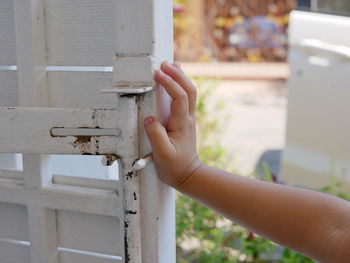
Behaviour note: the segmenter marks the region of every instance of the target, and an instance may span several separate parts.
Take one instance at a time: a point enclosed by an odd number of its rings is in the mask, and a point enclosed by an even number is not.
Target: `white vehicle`
[[[311,11],[295,11],[291,13],[290,30],[290,50],[289,61],[291,69],[289,84],[289,96],[286,146],[283,155],[281,176],[283,180],[293,184],[319,189],[329,183],[330,178],[345,179],[345,185],[350,182],[350,18],[346,14],[350,15],[350,2],[346,0],[321,0],[310,2]]]

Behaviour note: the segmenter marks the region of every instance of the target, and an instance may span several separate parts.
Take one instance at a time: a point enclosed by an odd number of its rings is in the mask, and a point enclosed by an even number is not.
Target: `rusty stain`
[[[76,140],[75,140],[74,144],[83,144],[91,142],[91,136],[76,136]]]
[[[72,144],[75,148],[79,148],[80,153],[83,154],[90,153],[91,155],[91,136],[76,136],[75,135],[76,139]]]
[[[114,154],[105,154],[102,160],[102,164],[105,166],[111,166],[116,160],[121,159],[120,157]]]

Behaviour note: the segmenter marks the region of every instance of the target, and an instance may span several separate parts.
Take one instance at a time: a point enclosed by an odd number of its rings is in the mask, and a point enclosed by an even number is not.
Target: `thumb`
[[[144,121],[144,123],[145,129],[155,155],[165,155],[170,153],[173,147],[173,146],[170,141],[166,130],[162,124],[154,117],[150,116],[152,117],[147,117]]]

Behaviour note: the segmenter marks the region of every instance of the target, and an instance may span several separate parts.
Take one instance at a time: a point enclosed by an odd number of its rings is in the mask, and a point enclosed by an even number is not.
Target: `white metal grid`
[[[0,32],[8,41],[1,39],[0,54],[0,152],[13,153],[23,153],[23,170],[0,169],[0,263],[55,263],[170,262],[175,262],[174,217],[174,195],[172,190],[162,184],[157,177],[152,163],[138,173],[132,168],[136,160],[150,153],[150,147],[142,127],[143,118],[151,114],[162,118],[161,114],[168,106],[168,99],[161,90],[149,91],[154,86],[152,72],[163,59],[172,59],[172,2],[168,0],[107,1],[87,0],[7,0],[0,2],[0,7],[7,11],[0,11]],[[119,181],[84,178],[79,175],[72,177],[53,175],[50,154],[86,154],[116,156],[119,160]]]

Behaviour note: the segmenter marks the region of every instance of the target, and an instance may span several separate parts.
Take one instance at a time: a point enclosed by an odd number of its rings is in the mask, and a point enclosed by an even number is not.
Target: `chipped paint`
[[[116,160],[120,159],[120,157],[116,155],[112,154],[108,154],[104,155],[101,161],[102,163],[102,165],[107,166],[111,166]]]
[[[79,148],[79,152],[83,154],[86,153],[90,153],[91,155],[91,150],[92,146],[91,141],[91,136],[77,136],[75,141],[71,144],[76,148]]]
[[[134,178],[133,177],[134,172],[132,171],[128,173],[127,172],[126,179],[127,180]]]
[[[130,210],[126,210],[125,213],[127,214],[136,215],[137,213],[137,211]]]

